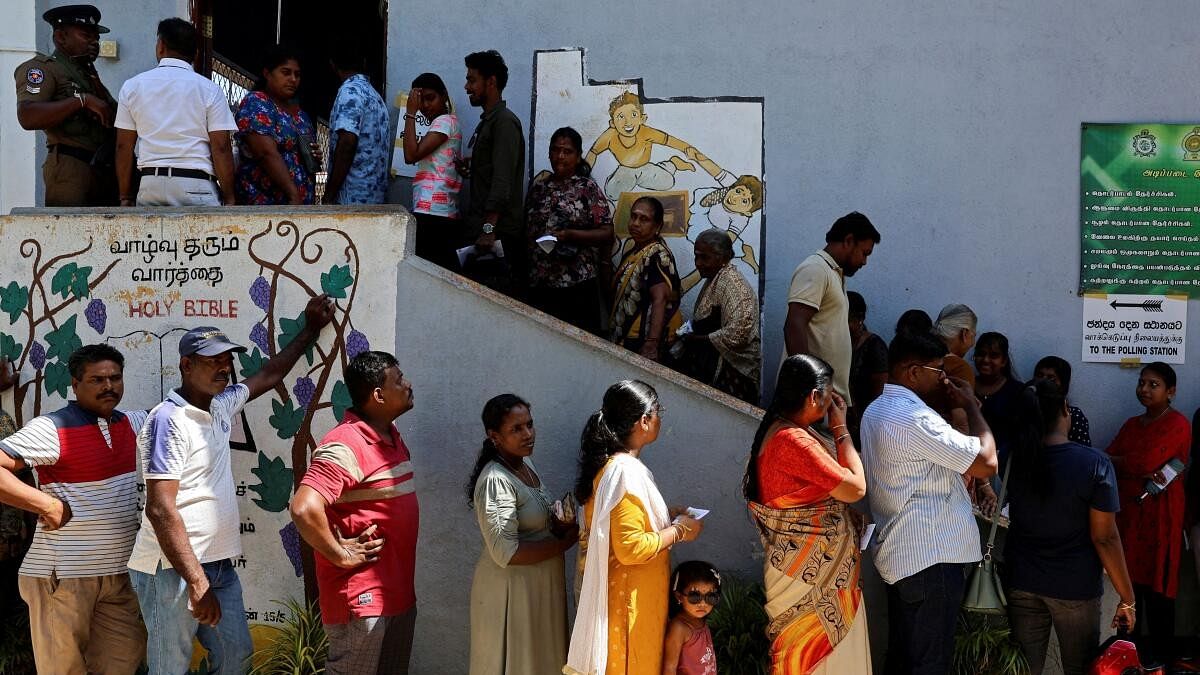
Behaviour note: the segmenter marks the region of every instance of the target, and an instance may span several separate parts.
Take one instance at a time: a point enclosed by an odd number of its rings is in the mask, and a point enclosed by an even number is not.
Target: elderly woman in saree
[[[660,234],[665,220],[663,204],[655,197],[641,197],[631,206],[628,227],[634,246],[622,258],[614,274],[613,303],[610,319],[613,341],[652,360],[661,361],[666,354],[668,340],[681,323],[679,315],[680,282],[674,257]]]
[[[696,271],[706,281],[699,293],[691,320],[692,331],[682,336],[683,344],[677,366],[681,372],[751,404],[758,405],[761,362],[761,347],[759,327],[759,306],[753,290],[745,278],[731,263],[733,256],[732,240],[725,231],[710,229],[698,235],[694,247]]]
[[[799,353],[784,360],[774,396],[754,439],[743,488],[765,550],[764,578],[773,675],[871,674],[871,663],[865,610],[859,585],[861,555],[858,544],[863,519],[848,505],[864,497],[866,490],[864,468],[846,426],[846,404],[832,389],[833,368],[819,358]],[[810,427],[826,418],[835,439],[832,447]]]

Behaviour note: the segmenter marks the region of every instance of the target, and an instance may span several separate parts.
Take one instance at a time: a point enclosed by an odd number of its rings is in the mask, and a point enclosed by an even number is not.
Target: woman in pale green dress
[[[474,509],[484,544],[475,570],[471,592],[470,675],[558,675],[566,659],[567,635],[564,554],[578,540],[578,529],[569,515],[562,520],[555,516],[552,501],[530,461],[536,436],[529,404],[516,395],[506,394],[489,399],[481,415],[487,436],[467,486],[467,496]]]

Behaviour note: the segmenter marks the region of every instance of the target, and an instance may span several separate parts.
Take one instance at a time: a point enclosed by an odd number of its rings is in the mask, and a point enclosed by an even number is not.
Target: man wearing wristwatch
[[[518,297],[527,283],[527,246],[522,229],[525,143],[521,121],[509,110],[501,96],[508,79],[508,70],[502,56],[494,50],[469,54],[465,59],[467,70],[465,88],[472,106],[483,108],[480,121],[468,145],[469,159],[462,160],[459,167],[461,173],[471,181],[466,224],[478,250],[490,252],[496,240],[500,240],[508,263],[510,278],[508,292]]]
[[[23,129],[45,131],[49,151],[43,169],[45,188],[45,206],[116,206],[117,198],[113,153],[115,140],[112,127],[116,103],[99,77],[93,62],[99,54],[99,35],[110,31],[100,24],[100,11],[92,5],[71,5],[54,8],[44,13],[42,18],[53,27],[54,52],[48,56],[40,54],[18,66],[14,73],[17,98],[17,119]]]

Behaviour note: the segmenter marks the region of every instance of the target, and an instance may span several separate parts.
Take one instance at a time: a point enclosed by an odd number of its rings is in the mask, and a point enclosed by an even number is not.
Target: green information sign
[[[1086,124],[1082,126],[1081,159],[1081,226],[1082,236],[1080,285],[1082,291],[1124,294],[1167,294],[1200,297],[1200,124]]]

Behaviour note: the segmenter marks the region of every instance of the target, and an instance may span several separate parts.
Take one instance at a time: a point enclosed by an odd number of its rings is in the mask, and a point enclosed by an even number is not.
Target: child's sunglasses
[[[715,607],[719,604],[721,597],[720,592],[712,592],[705,594],[695,591],[690,591],[683,595],[689,604],[694,605],[698,605],[704,602],[710,606]]]

